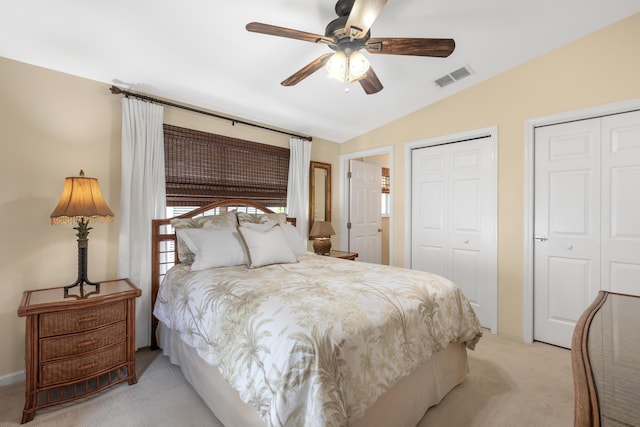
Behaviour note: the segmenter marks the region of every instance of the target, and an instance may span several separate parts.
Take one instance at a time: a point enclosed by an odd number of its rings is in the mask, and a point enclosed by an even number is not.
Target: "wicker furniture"
[[[335,250],[331,250],[329,256],[348,260],[354,260],[358,257],[358,253]]]
[[[127,380],[130,385],[137,382],[135,367],[135,300],[142,292],[127,279],[102,282],[99,292],[92,292],[82,299],[71,290],[65,299],[63,287],[25,291],[17,315],[26,318],[25,358],[26,382],[26,395],[22,423],[32,420],[37,409],[75,400],[101,391]]]
[[[600,291],[598,296],[579,319],[574,332],[571,349],[575,396],[574,425],[579,427],[607,425],[624,426],[640,426],[640,354],[637,349],[640,338],[640,297]]]

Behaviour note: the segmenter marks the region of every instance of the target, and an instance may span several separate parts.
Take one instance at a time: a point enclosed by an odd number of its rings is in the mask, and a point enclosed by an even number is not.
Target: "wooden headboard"
[[[152,220],[152,258],[151,281],[152,325],[151,332],[151,348],[157,348],[155,333],[158,321],[153,315],[153,311],[162,278],[170,268],[179,262],[177,251],[176,236],[175,231],[170,224],[171,220],[178,218],[192,218],[205,215],[212,215],[231,210],[250,213],[274,213],[271,209],[250,200],[238,199],[230,199],[209,204],[173,218]],[[297,221],[294,217],[286,220],[295,226]]]

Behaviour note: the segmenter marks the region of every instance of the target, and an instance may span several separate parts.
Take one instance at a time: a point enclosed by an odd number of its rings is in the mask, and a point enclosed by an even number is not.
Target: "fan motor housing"
[[[325,36],[335,38],[336,42],[335,46],[329,46],[335,50],[342,50],[349,48],[353,50],[357,50],[363,48],[370,37],[370,31],[363,37],[359,39],[352,39],[345,31],[345,26],[349,16],[340,16],[329,23],[326,27],[325,32]]]
[[[348,17],[349,16],[341,16],[329,22],[329,23],[326,27],[325,32],[325,36],[330,37],[334,37],[337,39],[347,37],[347,35],[344,30]]]
[[[355,0],[338,0],[335,6],[335,11],[337,15],[341,17],[344,16],[348,16],[350,13],[354,4]]]

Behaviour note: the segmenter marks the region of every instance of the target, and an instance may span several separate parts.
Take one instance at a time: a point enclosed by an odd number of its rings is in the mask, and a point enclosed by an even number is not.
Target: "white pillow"
[[[280,225],[286,240],[292,250],[297,257],[304,256],[307,252],[306,243],[297,231],[296,227],[289,223],[285,223]]]
[[[254,268],[272,264],[297,262],[296,256],[291,249],[285,238],[281,226],[272,226],[265,231],[258,230],[240,225],[238,228],[247,249],[248,264],[249,268]]]
[[[252,230],[264,232],[269,230],[278,224],[274,221],[268,221],[264,223],[253,223],[249,222],[241,223],[240,226],[243,227],[252,229]]]
[[[283,232],[286,241],[293,253],[298,257],[306,255],[306,248],[305,243],[293,225],[285,222],[284,224],[279,224]],[[258,231],[264,232],[269,230],[278,224],[274,221],[268,219],[267,222],[261,223],[255,223],[245,222],[240,225],[243,227]]]
[[[195,255],[194,260],[191,266],[191,271],[198,271],[213,268],[224,267],[247,264],[247,257],[240,236],[235,228],[227,228],[208,227],[204,228],[186,228],[176,230],[176,232],[184,241],[187,246]]]
[[[261,223],[272,222],[282,224],[286,223],[286,218],[287,218],[285,213],[277,213],[251,214],[242,212],[238,212],[237,215],[238,223],[242,225],[246,223]]]
[[[170,222],[176,231],[185,228],[221,227],[229,227],[234,228],[237,226],[238,222],[235,210],[214,215],[210,215],[193,218],[173,218]],[[184,241],[180,238],[180,234],[176,233],[177,237],[177,249],[180,262],[185,263],[192,263],[194,258],[194,254],[188,247]]]

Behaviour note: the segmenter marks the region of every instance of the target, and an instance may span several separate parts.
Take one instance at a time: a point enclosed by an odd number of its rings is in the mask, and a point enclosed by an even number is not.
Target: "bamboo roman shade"
[[[200,206],[219,200],[235,198],[251,199],[269,207],[286,207],[289,160],[289,149],[164,124],[165,153],[165,171],[167,206]]]

